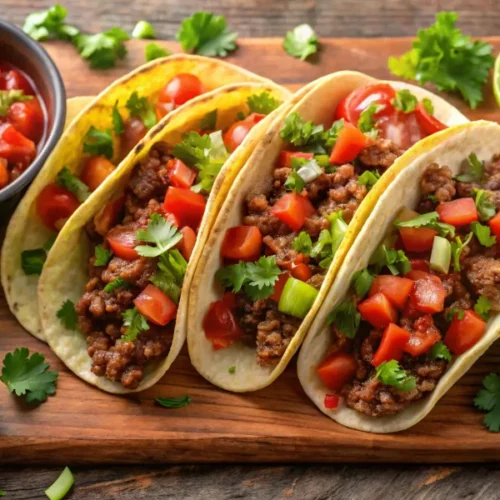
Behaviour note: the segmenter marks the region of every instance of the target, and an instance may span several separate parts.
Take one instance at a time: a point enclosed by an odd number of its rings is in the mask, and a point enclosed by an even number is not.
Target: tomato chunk
[[[324,404],[325,408],[329,409],[333,409],[337,408],[340,400],[339,396],[331,394],[327,394],[325,395]]]
[[[280,152],[278,160],[278,165],[281,167],[286,167],[291,168],[291,162],[292,158],[313,159],[315,154],[311,153],[308,153],[288,151],[284,150]]]
[[[291,270],[291,273],[293,277],[302,281],[306,281],[311,277],[312,273],[308,265],[304,263],[300,263],[298,264],[293,266]]]
[[[417,119],[419,125],[426,135],[431,135],[439,131],[443,130],[448,127],[436,118],[428,113],[424,106],[422,102],[419,102],[416,107],[415,111],[415,115]]]
[[[357,363],[353,355],[342,352],[335,352],[324,359],[319,365],[317,369],[317,373],[324,385],[333,391],[340,391],[346,383],[350,382],[354,377],[358,368]]]
[[[403,354],[403,349],[407,344],[411,337],[410,333],[392,322],[384,330],[380,344],[371,362],[372,366],[378,366],[383,362],[392,360],[401,361]]]
[[[443,340],[445,344],[454,355],[461,355],[467,351],[477,343],[483,336],[486,330],[486,323],[474,310],[465,310],[463,319],[459,319],[455,316]]]
[[[289,279],[290,275],[291,274],[287,271],[280,274],[279,277],[274,286],[274,293],[269,297],[278,303],[279,303],[280,298],[287,280]]]
[[[196,97],[206,92],[206,88],[202,83],[199,78],[194,75],[186,73],[180,73],[171,79],[160,92],[159,97],[159,101],[169,103],[173,103],[175,107],[179,106]]]
[[[124,195],[110,202],[95,216],[94,221],[95,228],[97,233],[103,236],[107,235],[106,234],[117,221],[119,215],[124,205],[125,199]]]
[[[414,287],[410,295],[410,304],[417,310],[424,313],[434,314],[440,312],[444,309],[444,302],[446,298],[446,291],[441,281],[437,276],[421,271],[411,270],[406,276],[407,278],[415,280]]]
[[[181,226],[188,226],[196,230],[200,224],[203,217],[206,205],[206,202],[203,196],[190,190],[171,186],[168,187],[164,201],[164,207],[165,211],[174,214],[178,220]]]
[[[136,117],[130,117],[125,121],[124,126],[124,131],[120,138],[120,158],[125,158],[133,149],[145,136],[147,134],[148,130],[141,119]]]
[[[292,193],[287,193],[280,198],[271,209],[271,213],[283,222],[287,224],[292,230],[296,232],[300,230],[304,224],[307,218],[311,216],[315,211],[315,210],[309,199],[305,198],[294,192]]]
[[[263,241],[262,235],[258,227],[254,226],[236,226],[227,230],[221,247],[221,257],[224,258],[234,260],[242,260],[248,262],[257,260],[261,256],[262,239]]]
[[[454,200],[439,204],[436,208],[437,213],[438,211],[440,221],[457,227],[469,224],[475,221],[478,221],[478,214],[474,199],[472,198],[459,198]]]
[[[244,140],[252,128],[265,117],[265,115],[253,113],[243,120],[233,123],[227,131],[223,135],[223,141],[228,151],[233,152]]]
[[[4,187],[8,184],[9,180],[9,173],[7,160],[3,158],[0,158],[0,189]]]
[[[369,292],[369,296],[381,293],[387,297],[391,304],[399,309],[403,308],[409,295],[413,288],[413,282],[411,279],[389,275],[379,275],[374,280]]]
[[[493,218],[489,220],[488,224],[490,228],[492,233],[497,237],[497,240],[500,240],[500,213],[497,213]]]
[[[20,163],[25,168],[32,162],[36,155],[36,147],[34,142],[27,138],[17,130],[10,124],[0,125],[0,157],[4,158],[11,163]]]
[[[405,250],[411,252],[424,252],[432,249],[434,237],[439,233],[431,228],[418,228],[400,227],[399,232],[402,239]]]
[[[122,259],[129,261],[137,259],[139,256],[135,248],[138,244],[136,237],[136,231],[128,227],[116,226],[107,233],[106,239],[111,248],[116,256]]]
[[[155,286],[150,284],[134,299],[134,304],[139,312],[149,320],[155,324],[163,327],[176,317],[177,309],[176,305],[165,293]]]
[[[169,179],[171,184],[176,187],[187,189],[191,188],[196,178],[196,172],[184,164],[181,160],[177,159],[171,159],[167,164],[167,168],[170,173]]]
[[[23,90],[24,94],[29,95],[34,95],[34,91],[31,84],[27,78],[20,71],[15,69],[11,69],[5,74],[4,79],[4,84],[5,90]]]
[[[80,203],[74,194],[59,185],[53,184],[49,184],[41,191],[37,198],[36,207],[37,212],[43,222],[48,228],[58,231],[64,223],[75,211],[79,207]]]
[[[23,135],[38,144],[43,135],[45,122],[44,119],[44,115],[38,99],[34,98],[30,100],[22,102],[16,102],[11,105],[9,109],[8,116],[10,123]]]
[[[196,237],[197,237],[195,232],[191,227],[186,226],[179,230],[183,237],[179,243],[176,246],[186,260],[189,261],[196,243]]]
[[[368,144],[369,140],[367,136],[356,127],[346,122],[340,131],[336,142],[332,150],[329,160],[331,164],[339,164],[348,163],[354,160],[359,154]]]
[[[414,270],[418,270],[426,272],[430,271],[429,263],[427,260],[423,259],[410,259],[411,269]]]
[[[114,171],[115,167],[108,159],[103,156],[92,156],[87,159],[81,173],[80,178],[89,188],[92,191],[96,190],[113,171]]]
[[[157,120],[158,121],[160,121],[169,113],[175,108],[174,104],[170,102],[164,102],[158,101],[155,105],[155,112]]]
[[[373,326],[378,329],[385,328],[390,323],[396,322],[397,318],[397,312],[386,296],[381,293],[377,293],[359,304],[358,303],[358,308],[364,320],[369,322]]]
[[[425,315],[415,320],[414,327],[415,331],[411,333],[411,337],[403,350],[414,357],[426,354],[431,349],[433,345],[441,339],[441,335],[439,331],[435,326],[431,315]]]

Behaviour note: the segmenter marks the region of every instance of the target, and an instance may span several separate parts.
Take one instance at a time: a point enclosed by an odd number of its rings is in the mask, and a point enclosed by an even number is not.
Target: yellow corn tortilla
[[[44,336],[40,323],[37,304],[37,294],[38,276],[34,275],[26,276],[21,267],[21,251],[42,247],[55,234],[40,221],[36,213],[35,204],[38,195],[47,184],[54,182],[57,174],[64,167],[68,167],[72,173],[78,176],[83,166],[82,139],[91,126],[101,129],[112,128],[112,109],[117,101],[121,115],[127,118],[126,101],[135,90],[140,97],[144,96],[150,99],[156,97],[165,84],[179,73],[187,73],[197,76],[209,91],[230,83],[245,82],[261,82],[265,83],[270,81],[243,69],[216,59],[190,55],[176,55],[155,60],[139,68],[117,80],[80,111],[61,138],[51,155],[18,206],[10,221],[5,237],[1,259],[1,280],[9,307],[23,327],[40,340],[44,340]],[[86,202],[93,203],[94,192]]]
[[[209,234],[212,222],[217,214],[224,199],[239,171],[246,161],[255,144],[259,142],[273,118],[271,114],[254,127],[241,145],[230,157],[223,167],[210,194],[195,246],[185,276],[178,309],[173,340],[168,356],[162,361],[148,364],[144,378],[136,390],[125,389],[121,384],[93,374],[91,370],[92,362],[87,352],[86,337],[78,332],[64,328],[56,315],[63,302],[69,299],[76,303],[84,292],[88,276],[88,262],[90,246],[84,227],[103,207],[122,192],[128,181],[129,174],[138,162],[147,157],[150,150],[159,141],[167,143],[171,148],[179,142],[184,132],[198,129],[200,121],[207,113],[217,109],[217,130],[223,130],[236,121],[238,113],[248,111],[246,102],[249,96],[268,91],[274,98],[284,101],[290,96],[288,91],[274,84],[247,83],[229,85],[194,99],[169,115],[167,119],[152,129],[150,134],[135,148],[134,154],[128,156],[87,202],[82,205],[63,228],[47,259],[39,282],[38,297],[42,327],[50,347],[77,376],[105,391],[118,394],[143,390],[157,382],[168,369],[180,351],[186,336],[186,314],[189,288],[199,254]],[[283,108],[278,108],[273,114],[280,114]]]
[[[227,197],[200,258],[192,283],[188,311],[188,346],[192,363],[201,375],[217,386],[230,391],[239,392],[258,390],[272,383],[283,371],[301,344],[328,291],[353,241],[375,204],[381,190],[378,186],[388,185],[394,178],[398,169],[397,164],[386,172],[377,184],[377,189],[372,189],[356,212],[342,243],[337,251],[313,306],[299,328],[278,364],[273,367],[263,367],[257,364],[255,348],[238,342],[224,349],[214,350],[211,343],[205,336],[203,329],[203,319],[211,303],[221,298],[223,289],[213,276],[220,267],[220,249],[227,228],[243,224],[241,206],[250,195],[263,193],[270,185],[277,158],[286,143],[280,137],[280,131],[288,112],[277,117],[265,136],[255,149]],[[333,113],[341,99],[357,88],[378,81],[359,72],[344,71],[323,77],[309,86],[309,89],[290,111],[299,113],[303,120],[330,127],[333,119]],[[427,96],[433,103],[436,118],[448,125],[469,122],[459,111],[442,99],[423,89],[401,82],[387,82],[397,89],[407,88],[420,100]],[[236,366],[234,373],[229,373],[228,368]]]
[[[331,343],[331,334],[326,322],[328,313],[346,296],[354,273],[366,267],[372,254],[387,233],[400,209],[404,207],[413,208],[417,206],[420,196],[420,180],[426,168],[434,162],[441,166],[448,166],[455,176],[461,171],[464,159],[472,152],[476,153],[479,159],[488,161],[498,152],[500,143],[500,125],[491,122],[479,121],[450,128],[423,140],[404,154],[392,170],[397,179],[393,181],[383,177],[372,190],[379,199],[370,211],[364,225],[357,224],[358,233],[335,280],[330,288],[305,340],[298,357],[298,375],[304,390],[320,410],[333,420],[345,426],[366,432],[387,433],[401,431],[415,425],[429,413],[439,400],[462,376],[500,335],[500,315],[495,315],[489,320],[486,332],[481,340],[464,354],[456,357],[433,391],[419,401],[411,403],[406,409],[396,415],[376,418],[362,414],[341,404],[338,409],[331,410],[324,407],[324,396],[330,392],[322,383],[316,372],[317,366],[326,356]]]

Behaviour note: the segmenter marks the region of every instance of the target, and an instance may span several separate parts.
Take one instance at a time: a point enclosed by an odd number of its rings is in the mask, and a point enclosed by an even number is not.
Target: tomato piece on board
[[[487,222],[490,228],[492,233],[497,237],[497,240],[500,240],[500,212]]]
[[[279,155],[278,160],[278,166],[282,167],[286,167],[291,168],[291,162],[292,158],[300,158],[309,160],[314,158],[314,154],[312,153],[297,152],[289,151],[282,150]]]
[[[262,240],[262,235],[258,227],[254,226],[238,226],[227,229],[225,234],[221,249],[221,257],[224,258],[238,261],[240,260],[248,262],[257,260],[261,256]]]
[[[92,156],[87,159],[80,175],[80,179],[88,186],[91,191],[95,191],[115,169],[115,166],[108,159],[103,156]]]
[[[312,273],[308,265],[304,263],[299,263],[299,264],[292,266],[291,273],[293,277],[297,279],[305,282],[306,281],[311,277]]]
[[[431,349],[433,345],[441,339],[441,335],[439,330],[435,326],[431,315],[425,315],[415,320],[414,327],[415,331],[411,333],[411,337],[403,349],[413,357],[416,357],[427,353]]]
[[[403,244],[405,250],[411,252],[424,252],[432,249],[434,237],[439,233],[433,229],[420,227],[421,228],[401,227],[400,226],[399,231]]]
[[[126,197],[122,196],[106,204],[102,210],[95,216],[94,221],[94,225],[97,233],[103,236],[116,224],[119,215],[124,205],[125,199]]]
[[[164,326],[176,317],[177,307],[175,303],[161,290],[152,284],[149,284],[134,300],[134,304],[139,312],[141,314],[153,323],[160,326]]]
[[[1,189],[6,186],[9,182],[9,176],[8,163],[6,159],[2,158],[0,158],[0,189]]]
[[[35,143],[26,137],[12,126],[11,124],[0,125],[0,157],[4,158],[11,163],[20,163],[25,168],[33,161],[36,155],[36,148]]]
[[[165,211],[174,215],[179,222],[180,226],[188,226],[196,230],[200,224],[204,214],[206,206],[205,198],[201,194],[195,193],[193,191],[172,186],[169,186],[166,193],[163,206]]]
[[[48,228],[58,231],[64,223],[74,212],[80,205],[80,203],[74,194],[62,187],[56,184],[49,184],[43,188],[37,198],[36,205],[37,212],[43,222]]]
[[[199,78],[194,75],[186,73],[179,73],[168,82],[160,92],[159,97],[159,102],[173,103],[175,107],[179,106],[196,97],[206,92],[206,88],[202,83]]]
[[[167,164],[167,168],[169,171],[169,177],[171,185],[181,188],[186,189],[190,189],[194,182],[196,178],[196,172],[183,163],[180,159],[170,159]]]
[[[414,270],[418,270],[426,272],[430,271],[429,263],[427,260],[423,259],[410,259],[411,269]]]
[[[403,350],[410,339],[411,334],[394,323],[390,323],[385,329],[382,336],[380,344],[371,362],[374,367],[378,366],[383,362],[392,360],[401,361],[403,354]]]
[[[380,136],[389,140],[398,147],[404,150],[408,149],[413,145],[425,137],[418,123],[414,113],[405,113],[395,110],[392,114],[380,117],[376,122],[377,128],[379,130]]]
[[[196,235],[195,231],[191,228],[186,226],[179,230],[183,236],[182,240],[176,246],[187,261],[189,261],[196,243]]]
[[[389,275],[379,275],[374,279],[368,295],[372,296],[378,293],[382,293],[389,300],[391,304],[399,309],[403,308],[413,287],[413,282],[411,279]]]
[[[486,323],[474,310],[465,310],[463,319],[458,319],[456,315],[448,329],[443,341],[453,354],[460,355],[464,353],[476,344],[483,336],[486,330]]]
[[[346,383],[350,382],[355,376],[358,366],[354,356],[350,354],[342,352],[336,352],[326,357],[319,365],[317,369],[317,373],[324,385],[333,391],[340,391]]]
[[[406,274],[406,277],[415,281],[413,290],[410,295],[410,304],[417,310],[424,313],[433,314],[440,312],[444,309],[444,303],[447,295],[444,287],[438,276],[421,271],[413,270]]]
[[[329,409],[333,409],[337,408],[340,400],[339,396],[331,394],[326,394],[324,400],[324,404],[325,408]]]
[[[45,123],[44,114],[37,98],[30,99],[32,100],[21,102],[16,102],[11,105],[9,109],[8,116],[10,123],[22,134],[29,139],[37,143],[41,140],[44,132]]]
[[[309,199],[302,197],[298,193],[292,192],[284,195],[277,201],[271,209],[271,213],[276,217],[289,226],[292,230],[296,232],[300,230],[308,217],[315,213],[315,210]]]
[[[120,158],[125,158],[144,137],[147,134],[148,130],[141,119],[136,117],[129,117],[124,123],[124,131],[120,138]]]
[[[457,227],[469,224],[479,220],[476,205],[473,198],[460,198],[440,204],[435,208],[439,215],[439,220],[444,223],[450,224]]]
[[[286,271],[280,274],[278,279],[274,285],[274,293],[269,297],[275,301],[275,302],[279,303],[280,298],[287,280],[290,278],[290,272]]]
[[[427,135],[431,135],[439,131],[446,129],[448,125],[446,125],[436,118],[428,113],[424,106],[422,102],[419,102],[416,107],[415,112],[414,112],[418,123],[423,132]]]
[[[27,78],[20,71],[15,69],[10,69],[12,70],[7,71],[4,77],[4,90],[21,90],[27,95],[34,95],[35,93],[31,84]]]
[[[120,226],[116,226],[107,233],[106,239],[111,248],[116,256],[122,259],[129,261],[137,259],[139,256],[135,248],[139,243],[136,239],[136,230],[129,227]]]
[[[223,141],[229,152],[233,152],[244,140],[252,128],[266,116],[262,114],[253,113],[241,121],[234,122],[223,135]]]
[[[385,328],[390,323],[395,323],[397,320],[397,312],[386,296],[381,293],[378,293],[358,304],[358,308],[364,320],[369,322],[373,326],[378,329]]]
[[[354,160],[359,154],[369,143],[369,138],[355,126],[347,122],[346,122],[338,134],[338,138],[332,150],[329,160],[331,164],[339,164],[348,163]]]

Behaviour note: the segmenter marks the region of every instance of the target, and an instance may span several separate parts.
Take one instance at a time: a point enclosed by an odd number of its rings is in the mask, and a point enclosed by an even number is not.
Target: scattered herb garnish
[[[417,97],[411,93],[409,89],[401,89],[396,92],[396,97],[392,101],[393,106],[397,109],[405,113],[410,113],[414,111],[418,103]],[[431,100],[427,99],[429,102]]]
[[[358,297],[363,298],[367,295],[370,289],[374,279],[374,276],[368,268],[355,272],[352,279],[351,284],[355,292]]]
[[[367,135],[373,138],[376,138],[378,134],[378,131],[375,124],[374,115],[379,112],[385,108],[385,106],[380,104],[372,103],[366,109],[361,112],[357,125],[360,130]]]
[[[130,96],[126,104],[126,107],[129,111],[131,116],[140,118],[148,129],[152,128],[157,122],[157,118],[153,107],[146,97],[139,97],[138,93],[135,90]]]
[[[371,266],[373,266],[377,274],[385,267],[387,267],[393,275],[403,274],[404,275],[411,270],[411,263],[403,250],[388,249],[386,245],[382,244],[376,250],[373,254],[369,262]]]
[[[56,183],[69,191],[74,194],[79,201],[83,203],[90,195],[89,187],[77,177],[71,173],[71,171],[67,167],[63,167],[57,174],[56,179]]]
[[[83,139],[83,152],[95,156],[104,156],[110,160],[113,156],[114,152],[113,145],[113,139],[110,130],[102,131],[104,130],[99,130],[92,126],[85,135]]]
[[[481,221],[487,221],[496,215],[496,208],[494,203],[490,199],[490,192],[482,189],[475,189],[474,193],[475,195],[475,202],[479,217]]]
[[[478,222],[473,222],[470,226],[473,233],[481,245],[486,247],[490,247],[496,244],[496,237],[491,235],[491,231],[489,226],[482,225]]]
[[[113,129],[114,131],[117,135],[121,135],[123,134],[125,130],[124,123],[123,119],[118,109],[118,99],[113,107],[112,114]]]
[[[180,408],[189,405],[191,402],[191,398],[186,395],[178,397],[170,398],[156,398],[155,401],[160,405],[166,408]]]
[[[484,378],[483,383],[484,389],[480,390],[474,400],[474,405],[480,410],[488,412],[483,420],[483,424],[492,432],[500,432],[500,376],[496,374],[492,373]]]
[[[47,252],[42,248],[37,249],[25,250],[21,252],[21,266],[23,270],[26,275],[40,275],[47,256]]]
[[[94,266],[98,266],[97,267],[106,265],[112,257],[113,253],[111,250],[108,250],[103,247],[104,246],[98,245],[95,248],[95,255]]]
[[[290,56],[304,60],[311,55],[317,52],[319,40],[316,34],[310,25],[306,24],[297,25],[292,31],[287,32],[283,42],[283,47]]]
[[[403,391],[412,391],[416,386],[416,378],[408,375],[406,371],[402,368],[396,360],[390,360],[390,361],[381,363],[376,369],[376,376],[383,384],[392,386]]]
[[[484,321],[488,321],[490,317],[491,311],[491,306],[490,302],[486,297],[482,296],[480,296],[477,301],[474,307],[474,310]]]
[[[430,115],[434,115],[434,106],[432,102],[429,98],[426,97],[422,99],[422,103],[424,108]]]
[[[381,177],[378,171],[376,170],[372,171],[368,170],[365,170],[358,178],[357,182],[362,185],[366,185],[367,189],[371,189],[377,182],[380,178]]]
[[[482,182],[484,174],[484,163],[478,159],[476,154],[473,152],[468,155],[465,173],[460,175],[455,178],[461,182]]]
[[[177,304],[179,303],[182,285],[187,267],[187,262],[182,255],[176,248],[160,256],[157,266],[157,270],[150,280],[153,284],[163,291],[167,296]]]
[[[232,366],[228,368],[228,373],[233,374],[234,374],[236,370],[236,366]]]
[[[141,39],[155,39],[156,35],[155,31],[152,25],[148,22],[144,20],[137,21],[137,23],[132,32],[132,38]]]
[[[285,182],[284,186],[287,190],[294,191],[300,194],[305,187],[305,182],[301,176],[295,171],[292,171],[287,178]]]
[[[77,315],[74,304],[71,300],[68,299],[62,304],[60,309],[57,311],[56,315],[60,320],[60,321],[64,327],[70,330],[77,330]]]
[[[44,41],[49,39],[70,40],[78,34],[79,30],[73,26],[65,24],[65,19],[67,15],[67,10],[59,4],[56,4],[47,10],[30,14],[26,19],[22,30],[35,40],[40,41]]]
[[[199,126],[201,131],[212,131],[215,129],[217,120],[217,109],[214,109],[206,114],[200,121],[200,122]]]
[[[453,264],[454,270],[458,272],[461,271],[460,257],[463,250],[470,242],[474,234],[471,231],[466,237],[463,243],[459,235],[455,236],[455,240],[450,242],[451,247],[451,251],[453,259]]]
[[[454,226],[445,223],[439,222],[439,216],[437,212],[430,212],[425,214],[419,215],[410,220],[404,221],[397,221],[393,224],[399,228],[403,227],[416,228],[424,227],[436,230],[440,236],[445,237],[450,236],[452,239],[455,235],[455,230]]]
[[[269,91],[264,91],[259,94],[253,94],[247,98],[247,103],[249,107],[251,113],[256,113],[268,115],[269,114],[280,106],[281,102],[270,95]]]
[[[153,244],[151,245],[139,245],[134,248],[139,255],[146,257],[157,257],[174,247],[183,237],[176,227],[168,221],[162,216],[157,213],[153,213],[149,222],[146,230],[139,230],[136,234],[136,240]]]
[[[159,58],[166,57],[172,54],[172,52],[156,43],[152,42],[145,45],[145,57],[146,61],[150,62],[151,61]]]
[[[430,354],[431,358],[436,359],[442,359],[447,361],[451,361],[452,357],[452,355],[448,348],[442,341],[439,341],[433,345],[430,351]]]
[[[311,254],[312,248],[312,241],[310,236],[306,231],[301,231],[295,238],[293,241],[293,247],[297,252],[307,256]]]
[[[125,311],[122,315],[123,321],[123,325],[127,327],[126,334],[121,337],[122,342],[133,342],[142,331],[146,331],[150,328],[145,317],[141,315],[135,307]]]
[[[355,337],[361,321],[361,316],[352,300],[345,300],[335,307],[328,316],[327,321],[328,325],[333,324],[338,331],[345,336],[351,339]]]
[[[446,319],[450,324],[454,319],[462,320],[464,317],[465,312],[464,309],[457,307],[451,307],[445,314]]]
[[[106,284],[104,288],[104,292],[110,293],[119,288],[127,288],[130,286],[128,282],[123,279],[122,277],[117,277],[117,278],[110,282]]]

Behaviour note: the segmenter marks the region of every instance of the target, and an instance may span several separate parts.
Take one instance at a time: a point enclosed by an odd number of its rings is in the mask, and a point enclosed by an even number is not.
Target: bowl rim
[[[0,19],[0,30],[8,33],[12,37],[14,41],[11,45],[21,44],[25,45],[41,62],[49,82],[49,90],[53,96],[54,104],[54,121],[50,131],[42,148],[34,160],[24,172],[16,179],[0,190],[0,202],[5,201],[23,190],[33,179],[42,167],[50,153],[56,145],[63,131],[66,118],[66,94],[65,87],[60,72],[52,59],[44,48],[18,27],[6,21]]]

